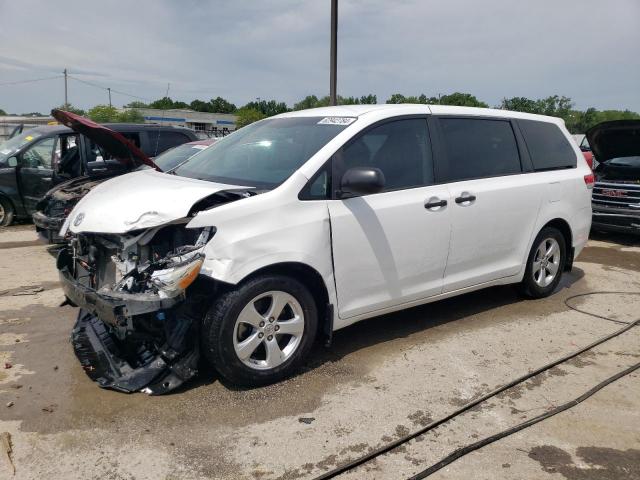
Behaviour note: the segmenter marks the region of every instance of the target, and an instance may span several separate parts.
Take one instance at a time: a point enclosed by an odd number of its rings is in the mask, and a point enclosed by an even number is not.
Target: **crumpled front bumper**
[[[198,324],[196,318],[189,314],[189,308],[184,307],[183,296],[163,300],[156,295],[134,294],[106,295],[79,283],[72,277],[67,263],[69,259],[62,250],[58,257],[59,278],[68,303],[81,308],[71,335],[72,344],[76,355],[88,376],[102,387],[129,393],[139,391],[153,395],[168,393],[196,375],[199,358],[198,344],[193,337],[193,326]],[[161,311],[165,322],[166,337],[162,345],[150,347],[141,342],[138,346],[131,341],[125,345],[112,334],[112,327],[125,324],[128,317]]]

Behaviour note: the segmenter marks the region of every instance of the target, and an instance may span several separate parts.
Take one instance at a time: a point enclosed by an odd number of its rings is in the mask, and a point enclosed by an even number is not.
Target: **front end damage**
[[[82,233],[72,236],[70,243],[58,253],[57,265],[67,303],[81,308],[72,335],[73,348],[87,374],[102,387],[125,392],[141,391],[154,395],[169,392],[196,375],[199,359],[198,328],[212,292],[205,280],[196,281],[204,259],[203,248],[215,233],[214,227],[198,229],[185,228],[186,221],[122,234]]]

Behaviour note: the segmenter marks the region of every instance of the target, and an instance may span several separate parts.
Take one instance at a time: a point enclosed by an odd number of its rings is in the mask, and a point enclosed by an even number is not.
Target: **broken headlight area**
[[[123,235],[80,234],[72,237],[68,246],[60,251],[57,263],[67,302],[82,308],[71,336],[76,354],[88,375],[103,387],[127,392],[142,391],[152,394],[162,394],[174,389],[196,375],[199,356],[197,331],[206,301],[197,297],[204,294],[195,283],[204,259],[202,248],[216,231],[212,228],[198,229],[186,229],[183,224],[176,224]],[[188,295],[192,301],[183,302]]]

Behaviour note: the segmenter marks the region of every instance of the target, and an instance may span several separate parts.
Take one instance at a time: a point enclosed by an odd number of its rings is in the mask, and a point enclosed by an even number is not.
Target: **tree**
[[[233,104],[222,98],[218,96],[214,99],[210,100],[211,109],[210,111],[214,113],[228,113],[226,114],[234,113],[237,109],[236,105]]]
[[[58,109],[76,114],[82,116],[86,116],[87,114],[83,109],[77,108],[72,105],[67,103],[68,104],[62,104],[62,105],[58,107]]]
[[[190,104],[190,108],[195,111],[200,112],[211,112],[212,106],[210,102],[206,102],[198,99],[194,99]]]
[[[124,108],[147,108],[150,106],[149,105],[141,101],[133,101],[126,105],[124,105]]]
[[[474,107],[487,108],[488,104],[479,100],[473,95],[468,93],[455,92],[448,95],[444,95],[439,99],[439,103],[445,105],[463,106]]]
[[[144,123],[145,121],[144,117],[138,110],[134,109],[129,109],[122,111],[118,112],[116,117],[115,122],[120,123]]]
[[[248,103],[242,107],[247,109],[254,110],[262,113],[266,117],[275,115],[289,111],[289,110],[285,102],[278,102],[274,100],[266,101],[265,99],[260,101],[253,101]]]
[[[398,93],[394,93],[386,102],[388,104],[403,104],[407,103],[418,104],[431,104],[438,103],[438,99],[434,97],[429,98],[424,94],[417,96],[412,96],[406,97],[403,95]]]
[[[317,96],[313,95],[308,95],[303,99],[299,102],[294,104],[293,110],[297,111],[298,110],[308,109],[313,108],[317,108],[319,105],[319,100]]]
[[[7,114],[4,110],[0,108],[0,115],[2,116],[6,116]]]
[[[172,107],[170,108],[177,109],[189,109],[190,105],[186,103],[181,101],[174,101]]]
[[[156,100],[152,102],[149,104],[149,108],[163,110],[175,108],[173,107],[174,103],[173,100],[169,97],[163,97],[162,99]]]
[[[253,108],[249,108],[245,106],[235,112],[237,116],[236,121],[236,128],[241,128],[266,117],[267,116],[258,110]]]
[[[104,123],[115,122],[118,115],[118,111],[115,107],[107,105],[96,105],[88,111],[88,117],[92,120],[98,123]]]

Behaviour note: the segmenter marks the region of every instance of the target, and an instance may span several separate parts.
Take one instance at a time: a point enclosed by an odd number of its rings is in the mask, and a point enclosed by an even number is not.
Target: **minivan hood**
[[[133,169],[146,165],[160,171],[162,170],[133,143],[119,133],[104,126],[76,114],[58,109],[51,110],[52,116],[61,123],[74,131],[84,135],[118,159],[126,163]]]
[[[597,161],[600,162],[606,162],[614,158],[640,156],[640,120],[615,120],[601,123],[593,127],[586,132],[586,136]]]
[[[130,231],[154,227],[187,217],[191,209],[195,203],[218,192],[227,191],[249,190],[253,187],[247,187],[215,183],[168,174],[147,169],[116,177],[99,184],[80,200],[66,220],[59,234],[64,235],[68,229],[75,233],[89,232],[98,233],[125,233]]]

